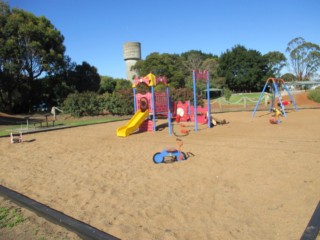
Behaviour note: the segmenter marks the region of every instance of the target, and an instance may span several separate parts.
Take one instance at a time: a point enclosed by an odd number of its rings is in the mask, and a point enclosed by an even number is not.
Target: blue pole
[[[167,102],[167,106],[168,112],[171,110],[170,105],[170,93],[168,85],[166,88],[166,94]]]
[[[266,84],[265,84],[261,94],[255,107],[253,113],[253,118],[255,115],[255,113],[258,108],[259,105],[264,93],[268,83],[267,81]]]
[[[137,110],[136,99],[136,88],[133,88],[134,104],[134,111],[136,114]]]
[[[291,100],[294,105],[296,111],[300,110],[297,108],[297,107],[293,97],[292,96],[289,90],[290,89],[288,89],[286,84],[284,84],[284,87],[288,93],[289,96]]]
[[[277,84],[274,82],[273,82],[276,94],[278,96],[278,100],[280,104],[284,117],[286,117],[286,114],[284,110],[284,105],[283,107],[281,96],[278,90]]]
[[[193,74],[193,93],[194,97],[193,95],[194,99],[194,118],[195,126],[194,130],[197,131],[198,131],[198,126],[197,111],[197,105],[196,90],[196,74],[194,69]]]
[[[166,88],[167,99],[167,103],[168,119],[169,135],[172,135],[172,131],[171,120],[171,116],[170,101],[170,96],[169,98],[170,94],[168,85]]]
[[[152,96],[152,102],[153,118],[153,131],[156,131],[156,115],[155,102],[155,98],[154,94],[155,96],[154,90],[154,86],[151,86]]]
[[[171,112],[169,109],[168,116],[168,121],[169,131],[169,135],[172,135],[172,127],[171,116]]]
[[[211,128],[211,111],[210,96],[210,79],[209,72],[207,72],[207,94],[208,110],[208,114],[207,118],[208,122],[208,128]]]

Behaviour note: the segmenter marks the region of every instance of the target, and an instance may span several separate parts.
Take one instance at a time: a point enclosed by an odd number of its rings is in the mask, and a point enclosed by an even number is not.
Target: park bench
[[[51,119],[48,117],[52,115],[50,114],[46,114],[45,117],[45,119],[32,119],[32,124],[33,122],[34,128],[36,128],[38,124],[42,129],[44,123],[46,127],[49,127],[49,124],[52,125],[50,124],[51,122],[53,127],[55,123],[55,120],[53,119]]]

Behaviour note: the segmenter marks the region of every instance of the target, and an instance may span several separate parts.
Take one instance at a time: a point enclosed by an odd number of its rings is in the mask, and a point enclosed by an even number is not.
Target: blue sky
[[[279,51],[284,53],[289,41],[296,37],[302,37],[307,41],[320,45],[320,0],[271,0],[267,1],[253,0],[167,0],[155,1],[137,0],[133,1],[123,0],[8,0],[9,5],[32,13],[37,16],[45,16],[61,33],[65,38],[66,54],[70,56],[73,61],[80,65],[84,61],[97,68],[100,75],[109,76],[116,78],[126,78],[125,65],[123,58],[123,43],[128,42],[141,42],[142,54],[142,59],[154,52],[162,53],[179,54],[191,50],[201,50],[202,52],[215,54],[219,56],[239,43],[249,49],[254,49],[264,54],[271,51]]]

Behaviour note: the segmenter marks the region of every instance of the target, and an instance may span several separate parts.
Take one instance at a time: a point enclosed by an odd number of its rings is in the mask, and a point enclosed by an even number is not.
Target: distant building
[[[134,77],[138,75],[138,74],[136,71],[132,70],[132,66],[134,66],[135,65],[137,61],[141,60],[141,44],[138,42],[128,42],[124,44],[123,49],[123,54],[126,65],[126,72],[127,80],[129,80],[133,82]]]
[[[286,82],[287,86],[291,89],[302,90],[307,90],[317,88],[315,87],[320,86],[320,81],[295,81],[291,82]]]

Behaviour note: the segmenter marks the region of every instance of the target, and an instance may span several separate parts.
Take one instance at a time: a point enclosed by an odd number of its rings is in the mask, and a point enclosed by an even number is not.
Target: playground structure
[[[175,119],[176,123],[172,125],[172,130],[173,134],[177,137],[181,137],[189,135],[190,129],[186,129],[187,126],[182,122],[195,122],[195,118],[197,118],[197,122],[203,124],[207,124],[208,122],[208,107],[206,106],[202,107],[198,105],[196,109],[197,113],[195,114],[194,106],[190,104],[190,100],[183,102],[180,101],[175,104]]]
[[[202,123],[203,124],[207,123],[209,129],[210,127],[211,129],[211,116],[210,93],[210,80],[209,73],[207,70],[201,71],[194,70],[193,73],[193,99],[194,105],[192,106],[190,105],[190,101],[186,101],[185,103],[178,102],[177,105],[177,109],[176,113],[179,121],[189,121],[194,122],[194,131],[198,131],[198,123]],[[207,97],[207,106],[203,107],[199,106],[197,106],[197,101],[196,84],[198,80],[202,80],[206,82],[206,86],[207,90],[206,89]]]
[[[156,131],[156,116],[160,114],[163,115],[167,115],[168,121],[169,130],[169,134],[172,134],[171,123],[171,115],[169,93],[169,89],[166,77],[157,77],[151,73],[146,76],[141,78],[135,78],[133,86],[134,105],[134,109],[135,113],[134,115],[125,126],[123,126],[117,129],[117,136],[122,137],[126,137],[136,131]],[[149,92],[143,94],[137,93],[137,87],[139,84],[143,84],[149,87]],[[163,84],[167,87],[165,92],[155,93],[154,87],[159,84]]]
[[[291,101],[294,106],[295,110],[298,111],[298,109],[295,102],[293,97],[292,96],[288,87],[283,79],[279,78],[268,78],[264,86],[258,101],[254,109],[252,114],[253,116],[254,117],[257,110],[259,106],[261,100],[265,92],[268,85],[270,85],[270,87],[272,91],[272,98],[269,109],[269,112],[271,112],[275,105],[275,100],[277,96],[278,100],[279,106],[280,107],[284,117],[286,117],[285,107],[284,107],[281,95],[281,91],[279,91],[279,87],[280,89],[282,88],[286,90]]]
[[[184,103],[180,101],[176,103],[176,114],[181,122],[189,122],[187,121],[193,122],[195,121],[194,106],[193,107],[190,103],[190,101],[185,101]],[[207,116],[208,110],[208,106],[200,107],[202,106],[197,106],[197,110],[196,108],[197,113],[197,117],[198,123],[205,124],[208,122]]]
[[[173,112],[171,106],[170,96],[168,82],[166,77],[157,77],[151,73],[141,78],[135,77],[133,86],[134,106],[135,114],[125,125],[117,129],[117,136],[122,137],[126,137],[137,131],[141,132],[146,131],[156,131],[156,119],[157,115],[167,116],[168,122],[169,134],[172,135],[172,122]],[[209,71],[199,71],[193,70],[193,96],[194,106],[190,106],[190,101],[187,101],[187,105],[180,103],[177,108],[176,114],[180,115],[180,117],[184,117],[182,115],[188,116],[190,121],[194,122],[194,131],[198,131],[198,123],[207,123],[209,128],[211,128],[211,121],[210,96],[209,92],[210,86]],[[197,105],[196,83],[198,80],[202,80],[206,81],[207,91],[207,107],[203,108]],[[143,84],[149,87],[149,91],[145,94],[137,93],[137,87],[139,84]],[[154,89],[159,84],[163,84],[166,88],[166,92],[158,92],[156,93]]]
[[[202,80],[206,82],[207,94],[207,117],[206,121],[209,129],[210,127],[211,129],[211,114],[210,95],[210,80],[209,73],[207,70],[201,71],[194,70],[193,73],[193,83],[194,111],[193,109],[194,121],[195,125],[193,130],[198,131],[198,121],[199,123],[198,114],[199,106],[197,106],[196,85],[197,81]],[[200,111],[199,114],[200,115],[204,116],[203,115]]]

